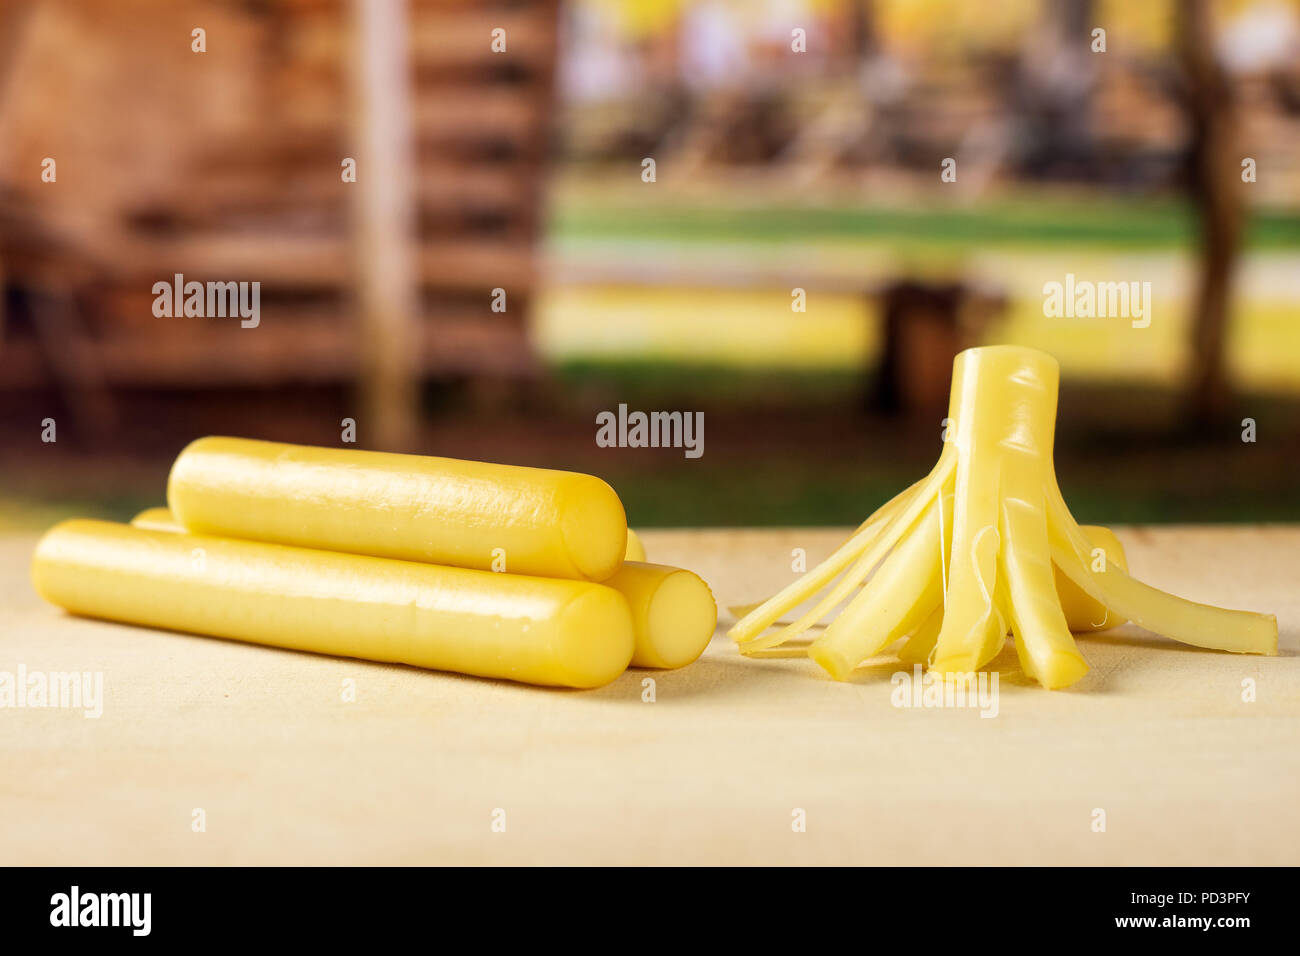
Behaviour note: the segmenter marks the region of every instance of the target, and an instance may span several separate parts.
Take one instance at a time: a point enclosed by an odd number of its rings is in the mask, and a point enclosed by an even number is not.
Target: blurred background
[[[116,0],[0,0],[0,529],[36,528],[68,513],[124,518],[163,499],[168,463],[188,440],[212,432],[338,446],[345,418],[356,421],[356,445],[593,471],[614,483],[635,526],[850,524],[922,474],[937,456],[953,354],[970,345],[1006,341],[1050,350],[1063,367],[1056,457],[1064,493],[1082,522],[1300,520],[1300,3],[1295,0],[1000,0]],[[704,454],[596,446],[595,414],[618,408],[705,412]],[[1045,316],[1044,283],[1081,280],[1151,283],[1151,322]],[[180,273],[189,281],[260,281],[260,319],[155,315],[153,284]]]

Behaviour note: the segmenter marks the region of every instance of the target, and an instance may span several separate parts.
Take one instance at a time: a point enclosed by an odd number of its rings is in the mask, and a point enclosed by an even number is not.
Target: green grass
[[[1196,227],[1189,204],[1172,199],[1123,201],[1111,198],[1007,200],[957,208],[936,205],[901,208],[870,206],[767,206],[685,205],[669,200],[635,205],[616,200],[602,202],[572,197],[556,206],[550,225],[550,236],[560,242],[628,239],[699,243],[737,242],[782,243],[794,240],[849,240],[923,246],[1022,245],[1082,245],[1137,249],[1183,248],[1195,239]],[[1244,244],[1251,249],[1300,248],[1300,212],[1261,210],[1250,216]]]

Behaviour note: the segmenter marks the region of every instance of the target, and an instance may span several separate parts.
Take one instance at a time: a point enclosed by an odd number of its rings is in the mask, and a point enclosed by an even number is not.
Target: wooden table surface
[[[865,863],[1300,864],[1300,646],[1300,527],[1119,529],[1134,573],[1150,583],[1200,601],[1277,613],[1281,630],[1279,657],[1239,656],[1184,647],[1129,626],[1080,642],[1092,672],[1071,690],[1048,692],[1025,680],[1010,649],[1001,658],[997,717],[984,720],[977,710],[899,708],[890,703],[895,659],[880,657],[847,683],[832,682],[807,660],[742,660],[720,629],[701,661],[680,671],[631,671],[600,691],[557,691],[70,618],[36,598],[26,577],[34,536],[0,539],[0,671],[96,671],[104,674],[103,716],[56,708],[0,709],[0,861],[11,864]],[[818,530],[646,531],[650,559],[693,568],[711,583],[722,607],[764,597],[790,577],[791,549],[805,548],[811,567],[845,532]]]

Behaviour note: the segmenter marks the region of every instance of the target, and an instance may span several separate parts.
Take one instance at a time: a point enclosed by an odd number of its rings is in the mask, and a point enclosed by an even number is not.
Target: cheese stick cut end
[[[72,519],[55,526],[41,539],[33,559],[32,578],[37,592],[47,601],[78,615],[294,649],[551,686],[594,688],[611,682],[625,670],[634,652],[633,624],[626,600],[615,590],[590,582],[496,573],[168,531],[153,531],[111,522]]]
[[[423,456],[306,446],[209,436],[190,443],[176,459],[168,480],[168,504],[177,521],[191,532],[459,567],[547,577],[604,580],[620,568],[627,545],[626,517],[617,493],[601,479],[580,473]]]
[[[635,639],[632,666],[652,668],[678,668],[694,662],[709,644],[717,624],[717,606],[711,591],[705,582],[692,572],[667,566],[630,561],[624,563],[623,568],[604,583],[623,594],[631,610]]]
[[[593,581],[604,581],[619,570],[624,560],[627,530],[625,511],[617,494],[609,484],[594,476],[578,473],[550,472],[562,476],[558,497],[561,526],[566,559],[577,571],[573,576]],[[535,561],[530,560],[531,570],[510,568],[522,573],[547,575],[544,570],[561,564],[543,550],[541,557]]]
[[[627,532],[627,540],[624,558],[625,561],[645,562],[647,558],[647,554],[642,541],[635,531],[629,528]]]

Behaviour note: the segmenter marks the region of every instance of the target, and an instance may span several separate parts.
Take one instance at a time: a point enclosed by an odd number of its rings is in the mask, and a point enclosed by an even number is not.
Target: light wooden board
[[[1025,681],[1010,650],[1000,660],[999,715],[983,720],[976,710],[901,709],[891,704],[893,660],[882,658],[848,683],[832,683],[808,660],[745,660],[720,631],[700,662],[677,672],[632,671],[601,691],[565,692],[286,651],[71,618],[37,600],[26,577],[34,537],[0,539],[0,670],[103,671],[105,700],[98,720],[63,709],[0,709],[0,861],[17,864],[864,863],[1300,864],[1300,601],[1296,587],[1300,528],[1122,529],[1131,569],[1145,581],[1201,601],[1277,613],[1283,653],[1277,658],[1237,656],[1183,647],[1129,627],[1082,642],[1093,671],[1073,689],[1048,693]],[[841,531],[646,531],[650,558],[697,569],[725,605],[758,599],[790,578],[791,549],[801,546],[815,562],[839,542]],[[1258,685],[1255,703],[1241,699],[1247,677]],[[355,681],[356,703],[342,701],[343,681]],[[1097,808],[1106,811],[1106,832],[1091,829]],[[206,832],[191,829],[196,807],[205,812]],[[806,833],[791,828],[796,809],[806,813]],[[496,810],[504,811],[505,833],[491,828]],[[654,703],[644,701],[646,679],[654,679]]]

